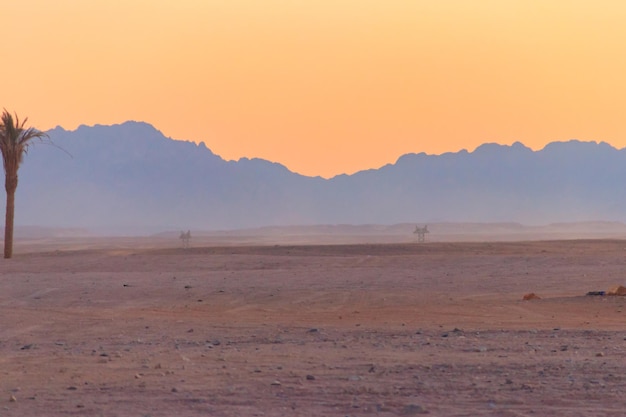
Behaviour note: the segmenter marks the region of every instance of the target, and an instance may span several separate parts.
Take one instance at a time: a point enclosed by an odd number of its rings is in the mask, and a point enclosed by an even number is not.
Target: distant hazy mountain
[[[128,122],[120,125],[84,127],[71,132],[58,127],[48,132],[56,147],[42,144],[32,147],[21,168],[16,201],[16,224],[50,227],[78,228],[119,233],[131,233],[189,229],[233,229],[274,225],[419,223],[448,221],[469,222],[518,222],[530,224],[592,220],[626,220],[626,152],[602,143],[572,141],[552,143],[537,153],[519,143],[509,146],[486,144],[471,152],[464,151],[440,155],[408,154],[383,167],[328,179],[298,175],[279,164],[258,159],[224,160],[202,145],[167,138],[146,123]]]

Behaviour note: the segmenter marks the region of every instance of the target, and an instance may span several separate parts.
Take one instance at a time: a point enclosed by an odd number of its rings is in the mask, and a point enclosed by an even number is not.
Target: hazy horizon
[[[86,127],[72,131],[57,129],[50,132],[50,139],[57,146],[34,146],[23,161],[16,198],[16,224],[100,229],[160,231],[170,229],[236,229],[265,226],[327,224],[383,224],[437,222],[516,222],[529,225],[582,221],[625,221],[626,192],[620,178],[626,178],[626,152],[604,143],[574,141],[554,143],[537,152],[519,143],[513,146],[486,144],[472,151],[434,155],[415,153],[402,155],[395,163],[349,175],[342,175],[327,179],[299,175],[277,162],[258,159],[227,161],[203,145],[169,139],[148,123],[130,122],[119,125]]]

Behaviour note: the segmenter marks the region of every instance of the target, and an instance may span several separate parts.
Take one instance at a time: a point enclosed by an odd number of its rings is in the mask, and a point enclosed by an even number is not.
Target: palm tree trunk
[[[15,190],[9,191],[7,189],[6,211],[5,224],[4,256],[5,259],[8,259],[12,257],[13,247],[13,240],[14,218],[14,210],[15,194]]]

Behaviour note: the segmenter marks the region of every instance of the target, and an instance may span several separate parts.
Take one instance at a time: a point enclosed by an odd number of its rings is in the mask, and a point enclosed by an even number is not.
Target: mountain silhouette
[[[202,144],[169,139],[148,123],[128,122],[111,126],[81,126],[72,132],[56,127],[48,132],[54,145],[38,144],[29,149],[19,173],[19,184],[16,196],[16,224],[49,227],[80,228],[113,233],[140,233],[188,229],[219,230],[281,225],[344,224],[380,224],[442,222],[516,222],[531,224],[596,220],[626,221],[626,153],[605,143],[572,141],[551,143],[538,152],[517,143],[510,145],[484,144],[473,151],[428,155],[424,153],[403,155],[394,164],[328,179],[298,175],[279,164],[260,159],[224,160]]]

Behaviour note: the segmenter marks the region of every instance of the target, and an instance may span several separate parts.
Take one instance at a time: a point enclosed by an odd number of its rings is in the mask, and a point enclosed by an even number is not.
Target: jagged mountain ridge
[[[597,220],[626,221],[626,192],[621,184],[626,177],[626,151],[616,149],[605,143],[572,141],[551,143],[538,152],[519,143],[508,146],[486,143],[472,152],[463,151],[441,155],[409,154],[401,156],[394,164],[328,179],[303,176],[292,172],[282,165],[264,160],[243,158],[238,161],[226,161],[201,144],[169,139],[149,124],[137,121],[110,126],[82,126],[73,131],[56,128],[48,132],[56,147],[37,144],[31,148],[21,168],[16,204],[16,224],[52,227],[72,227],[115,232],[153,232],[172,229],[232,229],[278,225],[335,224],[390,224],[408,222],[456,221],[461,222],[518,222],[528,224]]]

